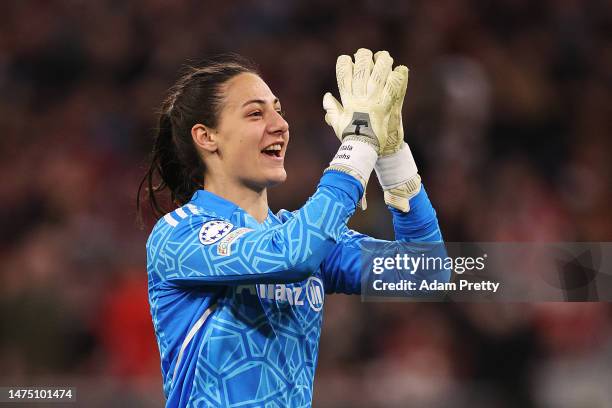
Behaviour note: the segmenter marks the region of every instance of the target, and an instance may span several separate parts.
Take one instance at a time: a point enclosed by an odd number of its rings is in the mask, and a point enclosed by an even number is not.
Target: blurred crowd
[[[89,406],[163,406],[159,357],[149,314],[146,289],[145,242],[153,220],[146,216],[144,229],[136,223],[135,196],[151,150],[158,106],[183,63],[216,53],[235,52],[254,59],[286,111],[292,134],[286,162],[289,180],[269,193],[272,210],[299,208],[307,199],[339,143],[324,122],[321,98],[325,91],[336,92],[334,65],[338,54],[352,54],[359,47],[388,50],[397,62],[410,67],[410,80],[404,108],[405,132],[447,241],[612,241],[612,217],[608,215],[612,198],[612,6],[609,1],[552,0],[336,1],[249,0],[220,2],[144,0],[130,1],[30,0],[4,3],[0,15],[0,185],[0,252],[3,261],[0,290],[0,385],[73,384],[79,387],[78,398]],[[328,296],[315,389],[315,407],[583,407],[612,407],[612,309],[607,303],[475,304],[362,303],[358,297]],[[368,188],[368,210],[353,217],[351,227],[379,238],[393,239],[391,220],[374,176]]]

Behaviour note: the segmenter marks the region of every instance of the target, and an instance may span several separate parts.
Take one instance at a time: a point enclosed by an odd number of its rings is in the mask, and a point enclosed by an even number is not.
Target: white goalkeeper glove
[[[378,178],[384,192],[385,204],[405,212],[409,212],[409,199],[415,196],[420,191],[421,181],[416,164],[409,147],[404,141],[404,133],[402,119],[402,108],[408,81],[408,68],[400,64],[392,72],[401,77],[401,90],[399,96],[391,110],[388,126],[388,134],[386,143],[380,154],[375,167]]]
[[[393,60],[386,51],[377,54],[375,63],[372,59],[372,51],[360,48],[355,55],[355,64],[348,55],[339,56],[335,68],[342,105],[329,93],[324,94],[323,105],[326,112],[325,120],[334,130],[342,145],[328,168],[347,172],[358,176],[364,187],[362,206],[365,210],[365,191],[371,170],[369,163],[373,153],[377,156],[382,152],[386,142],[388,132],[387,128],[392,107],[402,92],[401,74],[391,72]]]

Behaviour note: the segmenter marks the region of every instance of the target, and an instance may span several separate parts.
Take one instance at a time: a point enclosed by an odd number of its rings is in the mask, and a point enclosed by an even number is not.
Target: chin
[[[284,168],[275,171],[267,177],[267,187],[272,187],[282,183],[286,181],[287,177],[287,174]]]

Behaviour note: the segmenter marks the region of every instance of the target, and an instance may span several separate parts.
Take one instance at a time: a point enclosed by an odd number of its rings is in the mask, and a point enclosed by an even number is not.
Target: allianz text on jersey
[[[259,295],[261,299],[271,300],[283,303],[286,302],[290,305],[299,306],[307,305],[317,312],[322,309],[324,301],[324,292],[322,280],[314,276],[308,278],[305,283],[293,284],[268,284],[246,285],[237,286],[236,293],[244,295],[246,293],[255,296]]]

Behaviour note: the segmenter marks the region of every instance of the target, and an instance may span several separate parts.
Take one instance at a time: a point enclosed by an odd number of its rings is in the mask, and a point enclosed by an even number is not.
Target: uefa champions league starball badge
[[[204,245],[209,245],[215,243],[229,233],[233,229],[233,224],[225,221],[217,220],[213,220],[205,223],[200,230],[199,234],[199,238],[200,242]]]

